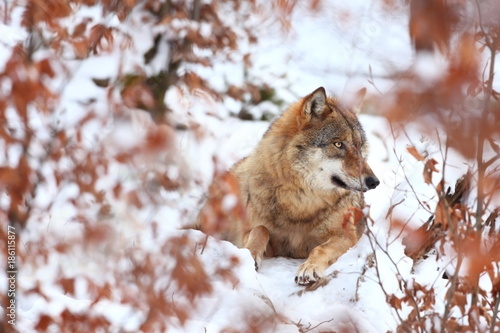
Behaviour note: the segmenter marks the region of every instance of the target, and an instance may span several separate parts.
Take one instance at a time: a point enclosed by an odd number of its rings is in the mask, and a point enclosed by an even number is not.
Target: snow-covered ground
[[[339,331],[378,332],[394,331],[399,323],[396,314],[386,301],[386,293],[400,296],[399,280],[433,286],[436,296],[436,310],[442,307],[447,280],[441,278],[447,263],[432,256],[414,268],[411,259],[405,256],[398,230],[393,230],[386,216],[389,207],[399,202],[392,215],[403,221],[411,220],[410,226],[418,226],[431,215],[419,206],[417,195],[431,206],[436,203],[433,187],[422,182],[423,165],[405,151],[408,144],[435,158],[442,165],[440,146],[435,139],[422,137],[418,126],[409,126],[405,135],[392,130],[385,118],[373,114],[360,116],[371,146],[369,164],[382,182],[378,188],[366,193],[366,200],[374,223],[370,225],[371,237],[363,236],[359,243],[328,269],[328,283],[312,292],[294,284],[295,273],[302,261],[285,258],[266,259],[257,273],[248,251],[211,237],[201,251],[205,236],[196,230],[177,230],[196,216],[200,200],[209,184],[215,168],[227,168],[251,151],[270,123],[260,121],[247,122],[228,117],[227,109],[237,109],[240,105],[234,101],[221,105],[204,96],[191,100],[173,88],[166,97],[178,122],[194,122],[202,126],[197,133],[182,130],[175,134],[175,149],[181,153],[179,162],[163,171],[196,179],[199,185],[178,193],[159,192],[160,204],[138,210],[123,202],[112,201],[115,218],[105,222],[113,236],[92,248],[76,248],[65,253],[51,252],[43,262],[32,258],[20,267],[18,278],[18,320],[16,328],[21,332],[32,332],[41,313],[57,317],[66,307],[76,312],[90,311],[103,316],[112,323],[112,332],[136,332],[149,310],[134,308],[123,302],[124,295],[114,295],[91,306],[88,280],[117,282],[111,274],[116,267],[126,267],[135,246],[157,257],[158,281],[152,285],[170,295],[177,304],[188,302],[168,282],[177,262],[158,250],[172,238],[183,234],[195,245],[189,249],[199,257],[214,291],[197,299],[184,326],[174,319],[169,325],[169,332],[219,332],[226,328],[242,331],[248,330],[248,323],[267,326],[269,332]],[[385,12],[375,2],[369,5],[364,1],[354,1],[313,14],[299,8],[293,14],[291,31],[285,35],[276,27],[268,34],[260,36],[260,43],[253,48],[254,76],[276,84],[277,94],[289,103],[323,85],[329,92],[349,101],[352,92],[367,86],[369,94],[389,91],[394,83],[384,78],[385,74],[408,68],[413,62],[405,15]],[[117,75],[121,54],[91,58],[73,66],[74,74],[62,91],[61,110],[80,109],[79,101],[97,98],[96,110],[103,119],[107,116],[105,93],[91,82],[92,78]],[[81,227],[70,221],[74,208],[64,199],[76,195],[73,188],[64,188],[58,193],[46,192],[58,199],[50,212],[39,212],[40,216],[18,236],[23,243],[36,242],[42,236],[55,244],[60,239],[76,239],[82,235]],[[108,123],[89,125],[86,134],[90,145],[103,140],[110,146],[125,149],[145,136],[148,121],[139,117],[131,124]],[[108,189],[119,182],[131,187],[137,186],[136,170],[145,166],[116,164],[101,181],[102,189]],[[1,25],[0,68],[4,65],[14,42],[24,39],[23,31]],[[447,179],[451,186],[466,168],[459,155],[450,151]],[[60,274],[77,279],[74,295],[66,295],[54,283]],[[230,283],[215,272],[216,268],[229,266],[232,256],[239,260]],[[214,81],[232,72],[236,65],[220,64],[222,74],[213,73]],[[60,115],[70,125],[79,122],[78,113],[65,112]],[[43,290],[47,299],[26,291],[37,286]],[[169,157],[159,156],[150,167],[162,168],[161,160]],[[143,291],[131,286],[130,295],[140,295]],[[156,236],[151,231],[151,221],[158,223]],[[109,263],[109,258],[122,258],[117,262]],[[375,84],[369,83],[370,73]],[[219,163],[214,165],[214,155]]]

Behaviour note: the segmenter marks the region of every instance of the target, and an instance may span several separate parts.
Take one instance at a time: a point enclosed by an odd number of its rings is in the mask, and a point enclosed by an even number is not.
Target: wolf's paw
[[[250,251],[252,256],[254,260],[255,265],[255,269],[257,272],[261,265],[263,257],[263,254],[259,253],[255,251]]]
[[[306,261],[299,268],[295,278],[295,282],[300,285],[308,285],[314,283],[322,278],[325,267]]]

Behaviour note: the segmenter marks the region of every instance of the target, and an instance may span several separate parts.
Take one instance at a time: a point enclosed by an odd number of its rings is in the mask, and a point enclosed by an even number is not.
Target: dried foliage
[[[182,169],[182,158],[174,145],[178,132],[168,121],[169,107],[165,103],[166,92],[174,86],[191,91],[202,90],[219,99],[223,96],[256,102],[272,98],[273,88],[247,83],[240,88],[234,85],[218,90],[197,73],[196,68],[212,66],[215,59],[237,60],[246,66],[251,66],[250,55],[237,52],[241,41],[250,44],[258,40],[250,26],[243,24],[258,9],[255,1],[175,0],[117,1],[101,0],[5,1],[1,6],[0,20],[8,24],[16,10],[22,10],[21,24],[28,38],[15,46],[0,73],[0,141],[3,156],[0,168],[0,237],[6,240],[8,227],[16,228],[19,240],[16,244],[17,263],[30,277],[29,283],[18,285],[17,292],[49,304],[54,298],[53,290],[61,290],[65,297],[89,301],[82,311],[66,304],[58,311],[46,311],[34,320],[33,329],[38,331],[85,332],[124,331],[98,310],[112,301],[127,307],[142,331],[160,331],[185,325],[200,298],[210,295],[215,288],[209,282],[212,278],[234,286],[238,284],[233,271],[240,264],[235,257],[207,268],[200,259],[201,246],[182,235],[163,239],[159,231],[167,222],[140,213],[146,206],[155,212],[172,203],[166,193],[175,196],[191,185],[192,179],[182,172],[169,172],[172,165]],[[406,122],[437,123],[446,135],[443,157],[450,148],[460,153],[472,168],[453,189],[446,187],[446,157],[442,164],[411,147],[407,150],[423,166],[422,182],[434,187],[437,202],[428,221],[415,231],[401,222],[393,224],[402,230],[407,256],[417,261],[434,252],[437,257],[452,257],[453,264],[442,268],[449,282],[444,300],[438,299],[433,285],[399,279],[399,294],[386,293],[387,301],[399,318],[399,332],[497,331],[500,327],[499,313],[500,297],[500,233],[499,229],[500,155],[500,94],[494,84],[496,58],[500,49],[499,5],[495,0],[479,1],[409,0],[409,31],[416,53],[439,52],[447,58],[448,66],[444,74],[432,82],[412,71],[397,74],[398,85],[384,101],[386,116],[394,122]],[[138,52],[133,29],[153,31],[149,45],[133,68],[122,66],[116,76],[91,78],[94,85],[106,95],[106,112],[92,99],[79,101],[74,110],[59,110],[61,87],[71,80],[72,64],[114,52]],[[236,199],[237,183],[226,173],[214,175],[216,180],[209,191],[209,211],[204,212],[204,222],[217,234],[221,221],[244,217],[244,206]],[[158,122],[145,121],[146,133],[131,144],[115,147],[106,133],[93,133],[93,128],[132,122],[142,111],[146,111]],[[276,0],[272,2],[286,28],[299,1]],[[259,332],[286,320],[272,314],[257,321],[249,315],[248,331]],[[135,165],[138,171],[129,183],[120,178],[120,165]],[[69,208],[72,213],[65,224],[51,227],[52,216]],[[40,276],[36,270],[41,267],[58,267],[57,276]],[[100,5],[100,18],[78,15],[94,5]],[[121,223],[129,223],[140,235],[124,235],[119,232]],[[345,223],[357,223],[364,214],[354,209],[345,218]],[[99,281],[92,278],[93,261],[102,261]],[[226,18],[229,14],[242,23],[237,30]],[[321,1],[308,1],[311,10],[321,10]],[[2,321],[0,328],[4,333],[17,328]],[[5,309],[11,298],[1,294],[0,301]],[[134,245],[152,242],[154,250]],[[391,11],[395,2],[383,1]],[[65,121],[66,114],[72,114],[74,121]],[[0,248],[3,257],[7,251],[3,242]],[[439,169],[444,177],[435,181]],[[144,229],[151,235],[144,241]],[[69,269],[76,261],[81,267]],[[121,211],[116,202],[125,203]]]
[[[438,131],[439,139],[444,139],[441,146],[442,164],[410,145],[407,150],[422,166],[423,172],[421,182],[434,187],[436,200],[434,207],[415,193],[421,209],[432,213],[427,222],[415,229],[410,228],[407,221],[392,220],[390,224],[403,241],[406,255],[417,264],[429,256],[452,259],[442,269],[443,278],[449,279],[444,299],[439,299],[433,284],[419,283],[413,278],[405,281],[398,269],[398,264],[392,260],[385,247],[371,239],[374,252],[384,253],[393,263],[399,283],[399,293],[393,294],[385,288],[377,266],[379,262],[376,254],[374,269],[380,285],[398,320],[397,332],[440,332],[499,331],[499,316],[500,295],[497,288],[500,275],[497,245],[500,235],[498,227],[500,186],[500,108],[498,87],[494,85],[496,62],[500,49],[499,3],[495,1],[482,1],[410,0],[403,3],[383,0],[382,4],[391,13],[405,7],[408,17],[408,33],[412,41],[417,61],[435,53],[444,59],[447,64],[442,74],[429,79],[428,73],[413,69],[390,76],[397,83],[391,91],[380,98],[380,106],[395,128],[402,128],[409,123],[419,124],[424,134],[432,136]],[[448,152],[453,149],[461,155],[470,170],[452,187],[446,186],[448,180],[446,176]],[[295,9],[298,1],[274,1],[285,17]],[[399,202],[388,209],[387,217],[392,219],[392,212]],[[309,1],[317,9],[321,2]],[[375,84],[371,77],[368,82]],[[376,236],[368,232],[372,239]]]
[[[209,188],[207,200],[200,213],[200,223],[204,231],[211,235],[216,235],[220,237],[224,237],[223,231],[228,229],[229,224],[239,220],[245,219],[245,204],[240,201],[239,194],[239,184],[233,173],[227,172],[216,173],[212,183]]]
[[[386,113],[391,121],[402,123],[412,122],[421,123],[424,130],[442,129],[446,138],[442,148],[443,166],[411,146],[408,151],[423,167],[422,181],[434,187],[437,203],[433,208],[421,200],[422,208],[434,210],[427,222],[414,231],[402,221],[393,221],[397,229],[402,230],[405,254],[417,262],[425,259],[432,252],[439,258],[451,258],[450,266],[443,267],[444,277],[449,281],[444,299],[437,299],[433,284],[425,285],[412,281],[400,280],[400,295],[388,294],[387,301],[396,312],[400,321],[398,332],[436,332],[497,331],[500,326],[498,320],[498,306],[500,301],[496,286],[500,276],[497,245],[500,233],[495,223],[498,218],[498,198],[500,191],[500,153],[497,142],[500,136],[498,93],[493,83],[495,62],[500,49],[500,24],[491,16],[500,11],[497,1],[421,1],[411,0],[408,7],[409,15],[409,30],[417,57],[426,52],[436,52],[447,58],[448,68],[440,78],[430,82],[412,71],[403,74],[401,83],[391,97],[393,101]],[[461,153],[470,170],[451,188],[446,186],[447,180],[445,172],[449,148]],[[440,171],[443,178],[436,181],[435,177]]]
[[[16,262],[30,282],[17,285],[17,295],[31,297],[51,305],[58,296],[52,291],[60,290],[70,299],[86,302],[79,310],[63,302],[59,309],[43,308],[38,318],[32,318],[32,329],[41,332],[104,332],[130,330],[116,324],[102,313],[102,307],[111,302],[127,307],[137,328],[145,332],[164,331],[170,327],[183,327],[196,307],[198,299],[213,293],[213,279],[235,286],[237,282],[233,272],[239,264],[237,257],[207,267],[200,259],[199,244],[182,234],[164,239],[160,231],[173,221],[156,220],[155,213],[164,207],[178,203],[176,198],[194,182],[183,168],[183,156],[175,148],[177,129],[169,123],[165,95],[171,87],[193,91],[202,89],[217,98],[227,91],[217,91],[195,72],[195,66],[212,66],[216,59],[234,60],[243,58],[250,65],[249,55],[239,53],[240,42],[253,43],[257,40],[245,18],[258,11],[254,1],[204,1],[196,0],[98,1],[94,0],[56,1],[30,0],[6,2],[0,6],[2,21],[7,24],[14,12],[22,12],[20,23],[27,40],[15,46],[0,73],[0,144],[2,151],[0,171],[0,236],[7,240],[8,225],[17,232]],[[64,86],[73,79],[76,64],[80,65],[93,58],[115,53],[136,55],[142,52],[132,68],[120,63],[117,75],[89,78],[104,97],[62,103]],[[135,33],[145,27],[149,31],[142,35],[141,45],[152,45],[148,50],[140,51],[138,37]],[[40,267],[57,268],[57,276],[37,274]],[[130,131],[124,137],[107,130],[121,126]],[[2,320],[0,332],[16,331],[16,327]],[[0,301],[4,309],[16,296],[1,295]],[[134,125],[145,129],[137,138],[132,138]],[[137,173],[123,175],[123,165],[131,166]],[[135,229],[140,231],[131,235],[122,231]],[[95,267],[102,269],[96,281]],[[2,244],[2,257],[7,253],[6,246]]]

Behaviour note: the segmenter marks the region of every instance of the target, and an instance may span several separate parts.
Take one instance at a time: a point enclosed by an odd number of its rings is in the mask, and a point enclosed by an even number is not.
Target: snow
[[[269,122],[247,122],[228,117],[229,111],[239,110],[240,103],[229,99],[223,105],[202,94],[194,97],[177,88],[172,88],[165,97],[172,110],[171,118],[180,124],[193,121],[201,126],[200,133],[176,132],[175,147],[182,158],[175,167],[162,165],[170,156],[155,156],[149,164],[111,165],[107,174],[103,174],[99,187],[108,189],[119,183],[132,190],[142,181],[138,174],[148,168],[161,170],[173,178],[177,176],[195,179],[199,186],[182,193],[157,193],[161,203],[140,209],[132,207],[129,203],[110,199],[114,207],[114,219],[102,222],[113,237],[95,248],[73,249],[68,255],[53,251],[45,262],[27,261],[18,276],[19,294],[19,331],[31,332],[40,313],[58,316],[65,308],[85,312],[91,302],[87,278],[109,282],[108,257],[123,250],[122,258],[135,245],[153,255],[164,256],[157,249],[174,236],[185,235],[196,245],[194,249],[208,275],[214,291],[198,299],[185,325],[172,321],[171,332],[218,332],[228,328],[245,331],[249,322],[256,325],[269,323],[271,332],[330,331],[386,332],[395,330],[398,320],[394,311],[386,302],[386,293],[401,296],[400,284],[404,281],[410,286],[414,282],[433,286],[438,302],[436,308],[441,310],[447,281],[441,278],[450,258],[429,258],[413,268],[412,260],[405,256],[398,230],[394,230],[386,216],[389,207],[400,202],[393,210],[393,219],[408,222],[410,227],[418,227],[431,213],[423,209],[417,198],[424,199],[432,208],[436,203],[433,186],[422,183],[423,164],[415,160],[405,149],[411,145],[435,158],[441,171],[443,161],[437,137],[422,137],[419,126],[407,126],[406,133],[394,131],[384,117],[370,115],[359,116],[371,146],[369,164],[382,183],[377,189],[366,193],[366,201],[374,223],[370,225],[371,237],[366,236],[327,270],[328,283],[314,291],[307,291],[294,283],[295,272],[304,260],[281,258],[265,259],[257,272],[248,251],[211,237],[202,251],[205,235],[198,231],[176,229],[192,221],[215,170],[223,170],[250,153],[269,126]],[[322,85],[334,94],[347,99],[357,89],[365,85],[371,94],[390,89],[392,83],[383,78],[375,79],[378,89],[367,83],[368,72],[381,77],[389,71],[407,69],[413,62],[404,16],[390,16],[375,5],[359,0],[315,14],[303,15],[296,11],[292,30],[285,36],[276,31],[259,37],[263,40],[253,49],[255,69],[251,75],[275,83],[277,92],[288,103]],[[140,44],[126,55],[114,53],[68,64],[74,75],[61,86],[59,126],[75,127],[84,116],[82,102],[92,100],[101,120],[111,113],[107,108],[106,91],[92,83],[93,78],[116,78],[119,73],[131,69],[151,44]],[[62,239],[79,239],[84,227],[73,221],[77,209],[66,201],[81,194],[76,186],[69,184],[59,189],[47,188],[38,204],[44,208],[54,201],[48,212],[39,211],[39,222],[30,224],[22,236],[27,241],[37,242],[41,234],[55,246]],[[144,140],[150,125],[147,115],[136,115],[132,122],[96,122],[86,125],[84,133],[90,147],[102,141],[117,151],[129,150]],[[137,330],[147,313],[125,304],[118,297],[100,300],[91,310],[108,318],[115,332]],[[211,82],[217,87],[244,82],[243,67],[220,62],[215,68]],[[414,70],[424,81],[435,80],[443,73],[440,59],[421,58],[416,62]],[[0,69],[5,62],[14,43],[25,38],[18,28],[1,25],[0,34],[5,37],[0,45]],[[449,151],[447,178],[450,186],[468,167],[457,153]],[[65,295],[54,283],[61,271],[68,277],[76,277],[75,295]],[[236,282],[230,283],[214,273],[216,268],[229,265],[231,256],[239,261],[234,271]],[[155,287],[166,285],[175,263],[167,258],[156,258],[162,273]],[[45,299],[22,292],[38,285],[49,298]],[[33,118],[33,127],[42,130],[47,126],[48,119]],[[145,24],[142,30],[130,31],[138,41],[150,32]],[[148,66],[148,75],[158,71],[164,58]],[[176,294],[174,287],[164,287],[181,304],[187,301]],[[12,164],[19,152],[12,151],[2,164]],[[96,15],[97,11],[86,8],[82,15]],[[223,205],[234,206],[234,198],[227,198]],[[151,223],[157,223],[157,236],[151,229]],[[116,263],[126,271],[129,262]],[[131,287],[131,294],[141,292]],[[266,110],[253,110],[261,115]]]

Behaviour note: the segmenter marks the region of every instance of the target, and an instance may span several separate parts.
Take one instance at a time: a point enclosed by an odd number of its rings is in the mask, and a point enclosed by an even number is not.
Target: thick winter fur
[[[380,183],[366,162],[368,146],[364,132],[354,111],[344,109],[334,98],[327,98],[323,87],[316,90],[287,109],[270,127],[251,155],[237,163],[231,171],[239,183],[242,203],[246,206],[246,220],[229,224],[228,239],[238,246],[248,248],[254,257],[257,268],[264,256],[284,256],[294,258],[308,258],[298,269],[295,280],[298,284],[309,284],[321,278],[325,269],[357,242],[365,229],[365,220],[346,219],[353,207],[360,209],[364,208],[363,192],[376,187]]]

